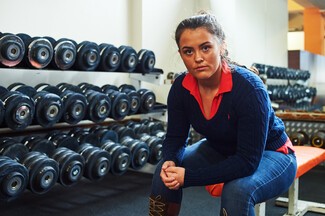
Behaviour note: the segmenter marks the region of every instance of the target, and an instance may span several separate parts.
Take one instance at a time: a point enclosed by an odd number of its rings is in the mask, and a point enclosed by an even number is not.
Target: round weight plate
[[[23,60],[25,52],[25,45],[23,41],[19,36],[11,34],[5,34],[1,36],[0,41],[0,63],[5,66],[9,67],[13,67],[17,65]]]

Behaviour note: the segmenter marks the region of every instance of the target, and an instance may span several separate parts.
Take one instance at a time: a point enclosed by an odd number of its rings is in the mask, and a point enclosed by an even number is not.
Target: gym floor
[[[64,187],[58,184],[45,194],[41,195],[34,194],[27,190],[19,197],[9,202],[4,201],[0,202],[0,216],[37,216],[58,215],[63,216],[68,215],[91,216],[143,216],[148,215],[148,197],[150,190],[152,174],[133,171],[131,170],[120,176],[114,176],[110,174],[100,181],[94,182],[84,179],[77,184],[70,187]],[[183,216],[189,216],[193,215],[208,216],[217,215],[219,207],[219,198],[214,198],[208,195],[203,187],[192,187],[184,190],[182,209],[180,215]],[[317,166],[300,178],[300,185],[299,195],[300,199],[316,202],[325,202],[325,166]],[[275,216],[282,215],[286,212],[286,208],[275,206],[275,200],[269,200],[266,206],[266,216]],[[323,214],[308,213],[304,216],[319,216]]]

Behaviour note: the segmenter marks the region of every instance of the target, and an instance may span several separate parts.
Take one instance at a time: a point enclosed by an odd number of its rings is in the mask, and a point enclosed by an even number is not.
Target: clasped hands
[[[162,166],[161,173],[160,171],[160,176],[165,186],[172,190],[178,190],[184,184],[185,170],[183,167],[177,167],[173,161],[165,161]]]

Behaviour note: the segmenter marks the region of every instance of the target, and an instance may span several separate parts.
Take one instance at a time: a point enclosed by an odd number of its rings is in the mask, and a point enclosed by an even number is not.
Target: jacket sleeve
[[[166,137],[163,143],[163,158],[166,162],[166,160],[170,160],[174,161],[178,166],[185,148],[190,126],[188,119],[186,116],[186,112],[184,109],[184,105],[186,100],[185,95],[187,90],[183,89],[182,82],[184,75],[177,77],[170,90],[168,95],[167,106],[168,110],[167,111],[168,118],[167,119],[167,130]]]

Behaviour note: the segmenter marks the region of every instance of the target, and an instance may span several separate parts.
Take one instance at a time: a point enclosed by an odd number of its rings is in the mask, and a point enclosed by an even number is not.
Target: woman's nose
[[[196,53],[195,56],[195,61],[198,62],[202,62],[204,60],[202,56],[203,55],[201,55],[198,53]]]

